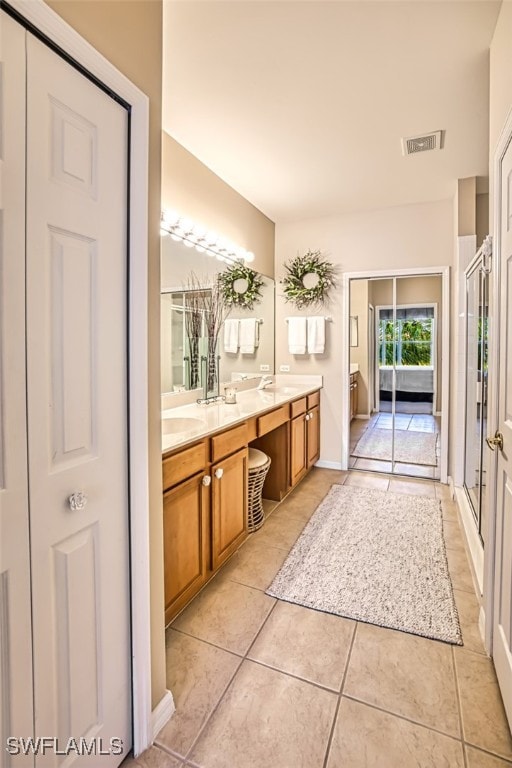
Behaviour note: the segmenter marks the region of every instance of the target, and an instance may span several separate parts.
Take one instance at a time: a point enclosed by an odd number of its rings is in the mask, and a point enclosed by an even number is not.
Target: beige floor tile
[[[389,478],[386,476],[380,476],[376,474],[372,474],[363,472],[354,471],[349,473],[349,474],[345,481],[345,485],[349,485],[358,487],[369,488],[386,491],[389,484]]]
[[[442,499],[441,502],[441,506],[443,517],[446,521],[459,522],[458,508],[457,504],[454,500]]]
[[[344,688],[345,694],[457,737],[461,734],[451,648],[448,644],[430,640],[405,633],[364,624],[358,624]]]
[[[316,501],[312,504],[308,503],[302,503],[300,498],[294,498],[296,499],[283,501],[276,511],[275,514],[279,519],[286,520],[290,519],[308,522],[311,517],[318,507],[321,501]]]
[[[260,591],[229,580],[221,575],[210,583],[172,624],[174,628],[232,652],[244,655],[248,649],[276,601]]]
[[[191,754],[191,761],[205,768],[322,768],[337,701],[336,695],[250,661],[244,661],[217,710],[213,714]]]
[[[181,768],[183,762],[179,759],[171,755],[157,747],[151,747],[136,759],[135,764],[138,768]]]
[[[248,654],[249,657],[282,671],[338,691],[341,685],[356,622],[289,603],[279,601]]]
[[[448,485],[440,483],[441,482],[436,482],[435,485],[436,497],[441,500],[446,500],[451,501],[452,499],[450,487]]]
[[[357,458],[354,467],[359,470],[370,471],[374,471],[379,472],[388,473],[392,471],[392,466],[391,462],[365,458]]]
[[[407,479],[391,478],[389,484],[388,490],[393,492],[407,494],[418,495],[430,497],[435,497],[435,488],[433,482],[427,480]]]
[[[461,533],[459,523],[454,521],[444,520],[443,523],[443,531],[446,548],[463,552],[465,552],[464,540]]]
[[[462,631],[464,647],[465,649],[485,654],[485,651],[478,624],[479,620],[480,607],[476,595],[460,590],[453,590]]]
[[[454,589],[466,591],[475,594],[474,584],[467,558],[465,552],[451,549],[446,550],[447,557],[450,575]]]
[[[166,634],[167,687],[172,692],[177,711],[157,736],[156,743],[180,755],[185,757],[198,735],[200,730],[219,701],[241,662],[239,657],[182,633],[169,629]]]
[[[401,463],[396,461],[395,466],[395,473],[408,476],[430,479],[435,479],[436,472],[436,468],[429,466]]]
[[[427,768],[465,768],[461,742],[454,739],[390,714],[342,697],[327,763],[327,768]]]
[[[223,568],[222,575],[230,580],[264,591],[269,585],[281,567],[287,556],[287,551],[270,545],[266,542],[250,538],[238,551]]]
[[[313,467],[304,480],[302,484],[305,485],[306,489],[317,483],[329,487],[333,484],[342,484],[344,481],[348,473],[346,471],[330,469],[318,467]]]
[[[467,762],[469,768],[509,768],[512,764],[509,762],[481,751],[470,746],[466,746]]]
[[[483,655],[457,647],[454,653],[460,696],[464,737],[467,742],[508,759],[512,758],[512,741],[497,682],[492,661]]]
[[[262,503],[265,517],[268,517],[275,509],[279,504],[279,502],[274,500],[272,500],[262,499]]]
[[[276,513],[270,517],[260,529],[252,535],[259,543],[265,541],[268,545],[283,549],[287,551],[291,548],[304,528],[305,521],[297,519],[286,519],[282,518]]]

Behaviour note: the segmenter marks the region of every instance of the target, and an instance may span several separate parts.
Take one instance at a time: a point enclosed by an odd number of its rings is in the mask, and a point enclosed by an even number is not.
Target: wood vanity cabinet
[[[314,463],[318,460],[320,452],[320,393],[316,392],[291,403],[290,442],[290,485],[294,486]]]
[[[247,448],[243,448],[227,458],[219,462],[211,468],[212,485],[211,489],[212,551],[212,567],[215,571],[238,547],[246,535],[247,483],[247,461],[248,453]]]
[[[164,578],[165,610],[166,623],[171,620],[197,592],[210,576],[210,498],[209,475],[207,469],[207,443],[203,441],[164,459],[162,468],[164,492],[163,499],[163,530],[165,559]]]
[[[316,392],[308,396],[307,401],[308,408],[306,416],[307,436],[307,469],[317,462],[320,456],[320,393]]]
[[[358,372],[350,374],[350,418],[351,420],[356,416],[358,408]]]
[[[220,566],[240,545],[246,536],[247,474],[247,425],[243,423],[164,458],[163,467],[165,617],[166,625],[185,606]]]
[[[169,623],[241,544],[247,535],[248,444],[258,447],[272,458],[264,492],[265,497],[281,500],[319,458],[320,438],[320,395],[318,391],[294,401],[280,405],[267,412],[205,438],[194,444],[167,454],[162,463],[164,518],[165,620]]]
[[[307,470],[307,424],[306,420],[307,404],[307,398],[304,397],[292,402],[290,406],[290,485],[293,486],[300,480]]]

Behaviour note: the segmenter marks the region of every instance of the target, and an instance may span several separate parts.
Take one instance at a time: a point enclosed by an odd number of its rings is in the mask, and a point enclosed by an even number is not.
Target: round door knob
[[[222,468],[219,468],[215,470],[215,476],[217,479],[221,479],[223,475],[224,471]]]
[[[72,511],[77,511],[83,509],[87,504],[88,499],[85,493],[81,491],[77,491],[70,495],[68,499],[69,506]]]
[[[314,415],[314,413],[310,413],[309,415],[309,419],[313,419]]]
[[[207,475],[203,477],[202,482],[203,486],[209,486],[211,483],[211,476]]]
[[[310,415],[308,414],[306,414],[305,419],[307,421],[311,420],[310,419]]]

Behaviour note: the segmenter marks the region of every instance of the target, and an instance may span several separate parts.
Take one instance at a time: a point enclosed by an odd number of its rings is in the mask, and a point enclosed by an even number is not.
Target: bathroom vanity
[[[305,475],[319,457],[320,439],[320,400],[321,376],[287,376],[285,385],[280,380],[264,389],[250,389],[237,393],[237,403],[229,406],[223,402],[204,406],[194,404],[163,410],[162,427],[164,514],[165,608],[166,625],[181,610],[236,550],[248,535],[246,529],[247,493],[247,459],[249,446],[261,449],[271,458],[271,466],[265,482],[263,497],[280,501]]]

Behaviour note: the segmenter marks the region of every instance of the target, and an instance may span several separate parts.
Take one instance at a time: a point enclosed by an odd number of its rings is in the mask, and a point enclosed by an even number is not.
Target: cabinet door
[[[309,469],[319,458],[320,452],[320,411],[319,407],[315,407],[308,412],[307,429],[307,465]]]
[[[166,624],[170,621],[183,606],[189,601],[202,585],[208,576],[208,554],[209,488],[203,485],[204,471],[165,493],[163,498],[164,528],[165,609]]]
[[[247,449],[243,448],[233,455],[212,466],[212,489],[211,493],[212,513],[212,569],[216,569],[232,554],[246,536],[247,498]]]
[[[354,418],[358,411],[358,374],[354,374],[354,381],[352,393],[353,406],[352,411]]]
[[[295,485],[305,472],[307,467],[306,460],[306,415],[302,414],[290,422],[290,485]]]

